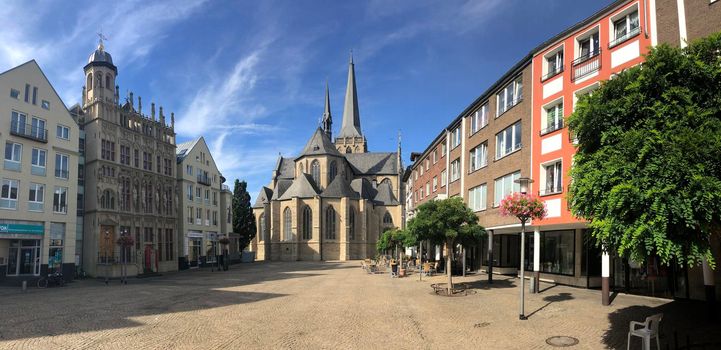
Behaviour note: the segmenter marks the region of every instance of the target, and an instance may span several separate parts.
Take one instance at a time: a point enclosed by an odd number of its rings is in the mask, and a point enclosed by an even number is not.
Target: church
[[[368,152],[367,140],[361,129],[354,65],[352,57],[349,64],[342,125],[338,135],[333,141],[331,112],[327,85],[325,93],[325,106],[320,126],[314,131],[300,154],[295,157],[279,157],[269,185],[261,188],[253,208],[257,229],[256,236],[250,244],[250,250],[256,252],[256,260],[291,261],[348,260],[369,258],[376,254],[376,243],[380,235],[389,228],[400,227],[403,221],[401,177],[403,171],[400,144],[395,152]]]

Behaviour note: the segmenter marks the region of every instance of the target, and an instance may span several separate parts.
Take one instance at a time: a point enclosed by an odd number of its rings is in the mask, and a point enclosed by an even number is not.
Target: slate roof
[[[292,183],[282,195],[277,199],[282,200],[290,199],[295,197],[302,198],[311,198],[317,195],[320,191],[317,189],[311,176],[308,174],[303,173],[299,177],[292,181]]]
[[[351,181],[351,187],[355,192],[359,194],[361,198],[365,199],[372,200],[376,197],[377,191],[373,188],[371,183],[368,179],[362,178],[358,178]]]
[[[293,159],[291,158],[279,157],[279,164],[277,168],[278,172],[277,179],[293,179],[295,171],[295,164]]]
[[[265,204],[269,203],[273,195],[273,191],[267,187],[263,186],[259,192],[258,196],[252,208],[263,208]]]
[[[351,199],[359,199],[359,195],[351,186],[345,179],[343,176],[335,176],[334,180],[333,180],[321,194],[321,197],[326,198],[340,198],[347,197]]]
[[[292,184],[294,180],[288,179],[280,179],[277,183],[272,196],[271,200],[278,200],[288,189]]]
[[[362,175],[383,174],[394,175],[398,174],[397,153],[395,152],[372,152],[368,153],[350,153],[344,155],[350,164],[353,170],[357,174]]]
[[[335,146],[325,133],[323,132],[321,128],[317,128],[312,136],[297,159],[303,156],[312,155],[332,155],[340,157],[343,155],[335,148]]]
[[[386,205],[397,205],[399,204],[392,190],[390,183],[382,182],[377,186],[377,193],[374,200],[377,204]]]
[[[197,138],[197,139],[181,143],[176,146],[176,157],[177,163],[181,163],[190,152],[200,140],[202,137]]]

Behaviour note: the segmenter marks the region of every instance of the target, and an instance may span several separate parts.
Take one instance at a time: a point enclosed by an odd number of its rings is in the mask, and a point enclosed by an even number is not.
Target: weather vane
[[[108,40],[108,39],[102,32],[102,28],[101,31],[97,33],[97,34],[99,38],[99,44],[98,46],[99,50],[103,51],[104,49],[104,45],[103,40]]]

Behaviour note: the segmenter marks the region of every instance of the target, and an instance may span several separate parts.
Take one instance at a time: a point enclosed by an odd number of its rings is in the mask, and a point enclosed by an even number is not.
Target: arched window
[[[98,72],[96,75],[96,83],[99,88],[101,88],[103,87],[102,84],[103,83],[102,78],[102,73]]]
[[[265,221],[265,217],[262,213],[259,217],[258,222],[258,235],[260,240],[264,241],[266,240],[265,231],[266,233],[265,227],[266,229]]]
[[[284,219],[283,234],[284,232],[283,239],[285,241],[291,241],[292,239],[292,213],[291,209],[287,207],[284,211]]]
[[[93,89],[93,80],[92,73],[91,73],[87,75],[87,79],[86,86],[88,91]]]
[[[346,147],[345,153],[352,153],[352,151],[351,147]]]
[[[350,207],[348,222],[349,222],[349,240],[355,240],[355,209],[352,207]]]
[[[304,240],[308,240],[312,239],[312,211],[309,206],[305,206],[303,211],[302,220],[302,237]]]
[[[337,174],[337,164],[335,160],[333,161],[331,161],[329,169],[329,183],[333,181],[333,180]]]
[[[393,225],[393,220],[391,215],[389,214],[391,213],[386,212],[383,218],[383,224],[386,225]]]
[[[393,187],[390,179],[388,178],[384,178],[386,179],[382,180],[381,184],[387,184],[392,192],[393,188]]]
[[[319,188],[320,186],[320,165],[318,161],[319,160],[314,160],[311,165],[311,174],[314,181]]]
[[[101,196],[100,204],[102,209],[109,209],[114,210],[114,196],[111,190],[105,190]]]
[[[299,170],[300,174],[303,174],[304,172],[304,167],[303,163],[300,163]]]
[[[336,239],[336,215],[334,210],[330,205],[326,211],[326,218],[325,223],[326,228],[325,232],[326,232],[325,238],[332,240]]]
[[[111,81],[111,75],[109,74],[107,74],[105,80],[105,86],[107,89],[111,90],[113,89]]]

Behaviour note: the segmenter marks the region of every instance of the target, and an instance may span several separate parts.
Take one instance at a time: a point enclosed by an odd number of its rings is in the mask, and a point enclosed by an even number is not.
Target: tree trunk
[[[452,274],[451,267],[452,263],[451,261],[453,254],[452,250],[451,252],[452,247],[452,243],[448,241],[446,243],[446,270],[448,282],[447,283],[448,291],[447,289],[448,297],[452,295],[453,286],[452,281]]]

